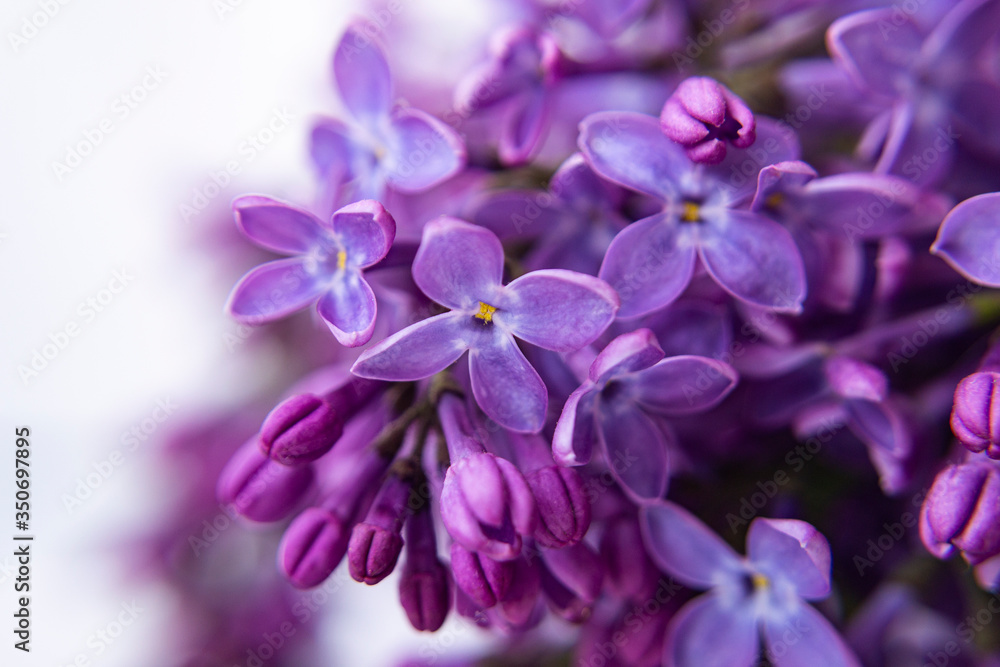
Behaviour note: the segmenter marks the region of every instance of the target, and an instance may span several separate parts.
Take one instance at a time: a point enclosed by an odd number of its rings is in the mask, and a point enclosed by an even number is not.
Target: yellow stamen
[[[492,323],[493,314],[496,312],[496,307],[490,305],[483,302],[479,302],[479,312],[474,315],[474,317],[483,320],[484,323]]]
[[[782,204],[784,199],[784,195],[779,192],[777,193],[773,193],[766,198],[765,201],[766,206],[770,208],[776,208]]]
[[[700,220],[700,214],[698,205],[691,202],[684,202],[681,217],[684,222],[696,222]]]
[[[347,256],[346,251],[340,250],[337,254],[337,267],[339,271],[345,269]]]
[[[767,576],[760,573],[754,573],[752,576],[752,580],[753,584],[756,589],[765,589],[770,586],[770,582]]]

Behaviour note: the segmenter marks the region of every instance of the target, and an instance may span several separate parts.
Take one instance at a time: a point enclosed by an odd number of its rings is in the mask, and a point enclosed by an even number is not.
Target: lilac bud
[[[260,522],[277,521],[287,516],[311,488],[314,474],[311,466],[292,468],[275,463],[260,452],[255,438],[243,445],[233,456],[220,475],[217,487],[217,495],[221,503],[229,505],[246,518]]]
[[[441,517],[450,535],[467,549],[478,551],[495,559],[506,560],[515,558],[521,552],[522,536],[533,534],[537,521],[537,512],[534,498],[526,480],[513,463],[489,453],[481,452],[452,463],[446,473],[441,498]]]
[[[341,436],[345,420],[343,414],[323,399],[311,394],[298,394],[287,399],[274,408],[266,418],[261,428],[260,442],[262,450],[274,460],[286,465],[293,466],[314,460],[327,453]]]
[[[661,573],[648,555],[643,545],[639,523],[631,516],[620,516],[607,522],[600,544],[600,553],[604,566],[608,588],[617,597],[636,600],[649,596],[656,588]]]
[[[727,141],[739,148],[747,148],[755,142],[755,120],[752,112],[742,100],[719,82],[707,77],[691,77],[681,83],[667,101],[662,110],[660,117],[661,128],[668,137],[684,147],[691,161],[708,164],[717,164],[725,158]]]
[[[503,596],[496,608],[500,616],[512,626],[522,627],[530,621],[536,608],[541,588],[539,571],[537,567],[529,562],[526,558],[522,557],[509,562],[512,567],[511,585]]]
[[[582,543],[559,549],[541,549],[541,556],[550,572],[577,597],[588,603],[594,602],[600,594],[604,576],[602,564],[597,554],[586,544]]]
[[[400,581],[400,601],[413,627],[420,631],[434,632],[442,626],[450,609],[451,597],[451,581],[447,570],[437,558],[433,521],[429,511],[423,511],[411,517],[406,526],[406,560]]]
[[[536,501],[539,519],[533,535],[539,544],[546,547],[559,548],[579,543],[587,532],[591,521],[591,509],[580,474],[574,469],[553,465],[537,469],[528,474],[526,478]]]
[[[497,561],[485,555],[468,550],[456,542],[451,545],[451,567],[456,583],[476,605],[483,609],[491,608],[507,595],[514,576],[515,567],[512,561]]]
[[[395,475],[390,477],[376,499],[363,522],[354,527],[348,549],[348,559],[351,576],[357,581],[372,585],[376,584],[390,574],[395,566],[403,546],[403,540],[400,534],[407,510],[407,502],[410,492],[410,483]]]
[[[960,382],[955,392],[953,411],[951,417],[951,427],[957,438],[972,452],[984,452],[991,458],[1000,460],[1000,382],[1000,372],[975,372]]]
[[[342,559],[347,549],[350,532],[344,521],[334,513],[321,507],[311,507],[295,518],[284,534],[280,547],[279,562],[284,573],[295,587],[302,589],[310,588],[321,584],[333,571]]]
[[[940,557],[948,557],[956,547],[969,563],[974,565],[1000,553],[1000,466],[983,457],[971,457],[966,462],[946,467],[936,477],[922,507],[921,526],[921,537],[929,550]]]

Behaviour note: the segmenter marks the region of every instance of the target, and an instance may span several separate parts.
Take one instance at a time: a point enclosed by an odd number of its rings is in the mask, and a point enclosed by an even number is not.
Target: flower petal
[[[847,416],[847,423],[852,432],[867,446],[882,449],[888,452],[901,453],[904,445],[900,427],[896,424],[892,414],[883,403],[860,399],[849,399],[844,402],[845,411]]]
[[[389,113],[393,96],[391,75],[382,47],[373,38],[366,34],[360,24],[355,24],[348,27],[340,41],[334,54],[333,65],[334,76],[344,104],[353,116],[370,126],[376,118]]]
[[[306,211],[264,196],[248,195],[236,198],[232,205],[238,226],[245,235],[261,247],[281,253],[290,254],[303,254],[325,240],[320,220]]]
[[[790,233],[777,223],[748,211],[728,210],[711,223],[703,226],[699,252],[707,270],[721,287],[734,296],[751,304],[781,312],[798,313],[806,293],[805,272],[801,256]]]
[[[509,166],[522,164],[528,161],[540,147],[545,135],[545,130],[548,123],[550,100],[546,90],[540,86],[535,86],[524,93],[505,120],[498,145],[498,153],[502,163]]]
[[[664,135],[657,118],[643,114],[628,112],[603,112],[587,116],[580,124],[579,146],[591,167],[600,175],[627,188],[645,193],[664,201],[672,200],[676,195],[677,185],[694,167],[681,148]]]
[[[504,427],[514,431],[534,433],[540,431],[545,421],[548,401],[546,388],[540,377],[518,348],[513,337],[498,330],[488,339],[489,343],[475,346],[470,352],[469,364],[472,388],[477,402],[486,415]]]
[[[707,594],[687,603],[671,621],[666,640],[664,662],[665,667],[750,667],[756,664],[759,650],[757,621],[751,610],[742,606],[735,606],[724,601],[716,594]]]
[[[668,501],[643,506],[640,511],[640,519],[644,541],[651,557],[661,569],[671,574],[687,586],[698,589],[711,588],[724,581],[733,573],[743,569],[742,559],[720,538],[703,523],[680,506]]]
[[[363,345],[370,340],[374,329],[377,307],[375,295],[359,270],[338,271],[328,292],[318,301],[318,313],[324,319],[339,342],[346,347],[355,347]]]
[[[438,303],[452,309],[475,310],[481,301],[493,306],[502,279],[504,259],[503,248],[497,236],[488,230],[455,218],[442,216],[424,226],[421,243],[412,266],[414,280],[423,293]]]
[[[315,276],[307,268],[310,260],[303,256],[264,263],[245,275],[234,288],[229,298],[226,309],[237,320],[246,324],[258,324],[278,319],[307,306],[321,294],[323,287]]]
[[[636,317],[658,310],[675,300],[689,284],[694,270],[696,253],[693,245],[676,223],[670,222],[666,214],[658,214],[630,224],[614,238],[609,247],[598,275],[618,292],[621,302],[617,317],[625,319]]]
[[[634,389],[633,398],[646,409],[658,413],[674,415],[683,415],[706,411],[719,403],[736,386],[738,375],[735,369],[725,362],[703,357],[685,355],[666,358],[649,368],[636,373],[627,380]]]
[[[357,156],[357,148],[346,125],[338,120],[330,119],[323,119],[314,126],[310,138],[310,155],[322,178],[337,186],[355,178],[354,167]]]
[[[588,463],[592,456],[593,446],[597,439],[594,410],[597,394],[592,383],[586,383],[571,394],[564,405],[561,415],[556,425],[552,442],[552,454],[557,463],[564,466],[576,466]]]
[[[490,192],[477,201],[472,207],[474,211],[469,220],[492,231],[501,239],[513,239],[534,238],[555,228],[557,224],[567,214],[561,202],[545,191],[512,189]]]
[[[362,200],[341,208],[333,214],[331,225],[346,253],[346,262],[351,266],[366,268],[380,261],[388,252],[395,237],[396,227],[394,219],[379,202],[372,200]]]
[[[757,177],[757,189],[751,205],[751,210],[758,211],[766,207],[768,199],[775,195],[781,195],[788,192],[796,192],[807,183],[817,177],[817,173],[809,164],[796,160],[769,165],[760,170]]]
[[[825,598],[830,592],[831,555],[829,545],[825,537],[809,524],[803,521],[756,518],[751,524],[747,538],[747,558],[770,577],[788,580],[795,586],[798,596],[808,600]]]
[[[457,173],[464,165],[466,156],[464,144],[461,139],[451,128],[432,116],[418,109],[404,108],[393,113],[391,127],[390,151],[384,163],[388,183],[394,188],[406,193],[422,192],[446,180]]]
[[[955,207],[946,217],[930,251],[943,257],[959,273],[972,281],[992,287],[1000,287],[1000,210],[1000,193],[989,193],[967,199]]]
[[[665,494],[670,470],[666,435],[659,425],[628,399],[602,402],[597,412],[599,435],[604,451],[606,462],[612,474],[629,496],[641,503],[658,500]]]
[[[351,369],[352,373],[360,377],[393,381],[411,381],[425,378],[443,370],[459,358],[468,347],[465,324],[467,316],[461,313],[444,313],[413,324],[368,349],[360,356]]]
[[[886,8],[853,13],[835,21],[827,31],[827,45],[833,59],[851,75],[858,84],[887,95],[893,95],[904,78],[908,76],[910,66],[916,61],[923,41],[919,29],[909,17]]]
[[[768,657],[775,667],[861,667],[859,662],[837,632],[821,614],[809,605],[801,603],[793,615],[779,619],[765,618],[763,632]]]
[[[613,321],[619,303],[618,296],[608,284],[599,278],[561,269],[548,269],[528,273],[509,283],[496,305],[495,322],[523,340],[543,348],[560,352],[575,351],[594,341]]]
[[[615,376],[647,369],[663,359],[664,354],[653,333],[648,329],[642,328],[619,336],[612,340],[597,357],[590,366],[589,377],[595,383],[602,383]]]

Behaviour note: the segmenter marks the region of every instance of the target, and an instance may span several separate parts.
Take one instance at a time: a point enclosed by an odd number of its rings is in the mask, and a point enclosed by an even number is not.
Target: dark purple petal
[[[322,296],[318,303],[318,313],[327,323],[337,340],[346,347],[356,347],[366,344],[371,338],[374,329],[377,307],[375,295],[359,271],[355,270],[338,271],[327,293]]]
[[[653,560],[664,570],[692,588],[703,589],[714,587],[727,577],[742,571],[744,562],[726,543],[695,517],[676,504],[666,501],[645,506],[640,511],[640,519],[645,543]]]
[[[572,393],[565,403],[553,436],[552,451],[554,459],[561,465],[568,466],[583,465],[590,461],[594,444],[597,440],[595,425],[594,405],[598,395],[593,384],[585,384]]]
[[[825,598],[830,592],[831,557],[829,544],[824,536],[808,523],[802,521],[756,518],[751,524],[747,538],[747,557],[752,564],[770,578],[790,581],[794,585],[798,596],[804,599],[813,600]]]
[[[696,252],[692,241],[679,225],[669,220],[667,214],[658,214],[631,224],[616,236],[610,245],[598,275],[616,290],[622,302],[617,317],[627,319],[641,316],[662,308],[675,300],[689,284],[694,271]]]
[[[724,362],[697,356],[678,356],[664,359],[648,369],[636,373],[627,380],[634,389],[633,399],[649,411],[663,414],[682,415],[705,411],[716,405],[735,388],[738,376],[734,368]]]
[[[413,277],[418,287],[431,299],[449,308],[478,311],[479,301],[494,306],[503,275],[504,253],[499,239],[490,231],[455,218],[443,216],[424,226],[421,243],[413,264]]]
[[[375,119],[388,114],[392,103],[392,81],[389,69],[382,47],[370,36],[366,34],[360,24],[355,24],[348,27],[340,41],[334,54],[333,65],[334,76],[343,101],[353,116],[371,126],[375,125]]]
[[[901,425],[897,423],[897,419],[890,410],[887,404],[883,402],[879,403],[861,399],[849,399],[844,402],[847,424],[851,430],[865,445],[891,453],[900,454],[905,450],[906,439]]]
[[[782,312],[799,313],[806,293],[805,273],[801,255],[790,233],[777,223],[748,211],[728,210],[710,224],[702,225],[699,253],[708,271],[721,287],[734,296],[750,304]]]
[[[384,165],[386,179],[393,188],[408,193],[422,192],[446,180],[457,173],[464,165],[466,156],[464,144],[459,136],[448,126],[425,112],[410,107],[395,112],[392,117],[389,155],[385,159]]]
[[[590,367],[589,376],[592,382],[602,384],[612,377],[647,369],[663,359],[664,354],[652,332],[648,329],[642,328],[619,336],[612,340],[597,357]]]
[[[396,225],[392,217],[379,202],[372,200],[362,200],[343,207],[333,214],[331,225],[346,254],[345,262],[348,266],[366,268],[380,261],[388,252],[395,237]]]
[[[764,640],[768,656],[775,667],[860,667],[860,662],[826,618],[807,604],[799,604],[793,614],[777,618],[765,617],[763,625]]]
[[[921,54],[921,64],[939,67],[945,76],[965,74],[970,63],[978,54],[996,35],[996,27],[1000,22],[1000,5],[994,0],[966,0],[952,3],[953,8],[945,14],[924,41]]]
[[[957,205],[947,216],[942,224],[931,251],[941,256],[963,276],[975,282],[992,287],[1000,287],[1000,200],[1000,193],[989,193],[970,198]]]
[[[575,351],[594,341],[612,322],[618,307],[618,295],[607,283],[598,278],[575,272],[558,269],[546,269],[529,273],[511,282],[496,305],[497,309],[493,321],[525,341],[543,348],[560,352]]]
[[[597,413],[599,433],[607,464],[614,477],[626,492],[638,502],[647,502],[662,498],[666,491],[670,471],[667,436],[656,422],[628,400],[603,401]]]
[[[860,399],[869,401],[880,402],[886,398],[888,391],[888,381],[884,373],[879,369],[871,365],[849,357],[835,356],[825,360],[823,366],[824,373],[831,388],[841,397],[847,399]]]
[[[584,602],[592,603],[599,597],[604,579],[603,565],[598,555],[585,542],[557,549],[542,549],[541,554],[549,571],[565,586]]]
[[[247,273],[233,289],[226,306],[227,311],[238,321],[248,324],[259,324],[281,318],[305,307],[318,298],[322,292],[323,286],[317,276],[311,274],[312,260],[304,256],[267,262]]]
[[[817,177],[816,171],[809,165],[800,161],[792,160],[769,165],[760,170],[757,177],[757,190],[751,205],[751,210],[760,211],[771,205],[772,198],[780,198],[789,192],[797,192],[807,183]]]
[[[600,175],[624,187],[644,193],[665,201],[674,200],[678,185],[694,167],[681,148],[664,135],[657,118],[642,114],[627,112],[603,112],[590,115],[580,125],[579,146],[591,167]]]
[[[550,111],[551,101],[547,91],[539,86],[526,91],[505,120],[498,145],[498,153],[502,163],[509,166],[522,164],[528,161],[539,148],[544,139]]]
[[[827,33],[827,46],[835,62],[841,65],[859,84],[886,95],[892,95],[909,74],[909,68],[915,64],[923,41],[919,29],[907,15],[887,8],[854,13],[839,19],[832,24]]]
[[[759,647],[757,621],[751,608],[740,605],[734,606],[732,602],[724,600],[717,594],[707,594],[687,603],[671,621],[666,639],[664,664],[673,667],[750,667],[756,663]]]
[[[796,133],[788,123],[759,115],[756,119],[756,140],[753,146],[745,149],[732,146],[728,149],[724,160],[716,165],[705,165],[704,174],[706,179],[725,196],[726,205],[732,208],[739,206],[751,199],[757,186],[759,172],[768,166],[798,160],[801,154],[801,148]]]
[[[248,195],[237,198],[232,202],[237,224],[243,233],[257,244],[267,249],[286,254],[303,254],[329,240],[325,238],[320,221],[312,214],[279,201],[264,196]]]
[[[445,313],[427,319],[405,328],[362,353],[351,369],[354,374],[364,378],[397,381],[410,381],[429,377],[445,369],[459,358],[469,347],[464,335],[467,316],[461,313]]]
[[[538,374],[525,358],[512,336],[499,332],[488,338],[489,343],[475,347],[470,351],[469,364],[473,392],[477,403],[486,415],[501,425],[513,431],[534,433],[540,431],[545,421],[548,401],[546,388]]]

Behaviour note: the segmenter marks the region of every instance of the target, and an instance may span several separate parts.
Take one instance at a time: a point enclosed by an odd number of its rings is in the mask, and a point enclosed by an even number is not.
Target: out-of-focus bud
[[[642,542],[640,525],[633,516],[623,515],[608,521],[600,543],[600,553],[604,566],[607,587],[616,597],[632,600],[644,599],[652,594],[661,575],[658,569],[647,554]]]
[[[451,545],[451,566],[457,586],[462,589],[474,603],[483,609],[491,608],[506,596],[514,577],[515,567],[512,561],[498,561],[481,554],[469,550],[456,542]]]
[[[725,158],[728,142],[739,148],[747,148],[755,142],[755,120],[752,112],[744,102],[730,90],[715,80],[705,77],[691,77],[681,83],[667,101],[660,115],[661,128],[668,137],[682,146],[690,159],[696,163],[717,164]]]
[[[539,520],[533,535],[538,543],[545,547],[558,548],[580,543],[587,531],[591,521],[591,509],[580,474],[574,469],[553,465],[540,468],[529,473],[526,478],[537,504]]]
[[[954,404],[951,420],[951,427],[957,438],[972,452],[983,452],[992,459],[1000,459],[1000,381],[1000,372],[975,372],[961,381],[955,391]]]
[[[217,498],[224,504],[231,506],[241,515],[254,521],[263,522],[277,521],[286,517],[311,488],[314,474],[311,466],[292,468],[274,462],[260,452],[255,438],[244,444],[233,456],[220,475],[217,487]]]
[[[451,581],[447,570],[437,557],[433,521],[429,510],[420,512],[409,519],[406,528],[406,559],[400,581],[400,601],[413,627],[419,631],[434,632],[442,626],[450,609],[451,597]]]
[[[1000,553],[1000,465],[983,456],[970,456],[965,462],[949,466],[938,473],[922,507],[920,527],[921,536],[928,549],[938,557],[947,558],[957,548],[969,563],[974,565]]]
[[[285,465],[294,466],[317,459],[330,450],[342,434],[345,419],[343,414],[323,399],[311,394],[300,394],[288,398],[273,409],[265,419],[261,428],[260,443],[262,451],[276,461]]]

